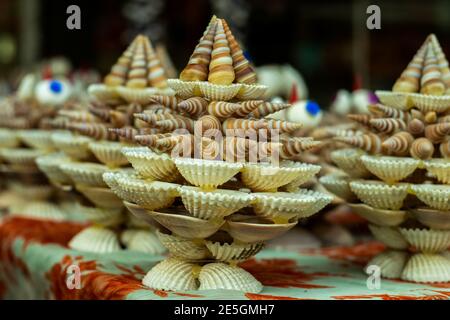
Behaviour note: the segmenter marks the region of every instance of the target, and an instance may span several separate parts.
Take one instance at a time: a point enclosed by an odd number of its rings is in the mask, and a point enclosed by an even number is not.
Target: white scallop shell
[[[356,198],[355,194],[351,191],[349,183],[352,180],[349,177],[340,175],[334,175],[333,174],[329,175],[323,176],[319,178],[319,182],[330,192],[342,199],[350,202],[354,201]]]
[[[411,98],[413,102],[415,107],[416,107],[425,114],[425,113],[429,112],[433,112],[442,113],[450,110],[450,96],[448,95],[440,96],[436,96],[420,94],[416,93],[417,94],[411,94]]]
[[[434,253],[444,251],[450,247],[450,230],[444,230],[422,229],[412,229],[400,228],[400,232],[409,243],[414,247],[423,252],[428,253]]]
[[[55,149],[53,143],[51,139],[52,132],[47,130],[30,129],[28,130],[20,130],[18,133],[19,138],[21,139],[23,143],[32,148],[38,149],[49,150]]]
[[[409,281],[428,283],[439,282],[450,282],[450,260],[441,255],[435,254],[414,254],[409,260],[406,265],[403,271],[401,279]]]
[[[450,185],[431,185],[425,184],[423,185],[412,185],[411,189],[419,199],[429,206],[438,210],[447,211],[445,210],[450,210]]]
[[[36,163],[38,167],[48,178],[52,183],[65,185],[66,184],[70,184],[71,180],[70,177],[65,174],[59,167],[62,163],[66,163],[71,161],[69,157],[62,153],[52,153],[47,155],[38,157],[36,160]]]
[[[434,159],[430,160],[424,161],[424,165],[426,169],[431,175],[436,177],[439,181],[446,184],[450,184],[450,161],[447,160],[449,159]]]
[[[90,158],[92,155],[88,147],[89,142],[94,140],[88,137],[80,135],[76,135],[67,130],[62,132],[56,132],[52,134],[51,139],[55,147],[74,159],[83,160]]]
[[[99,253],[107,253],[116,252],[121,250],[118,237],[114,232],[110,230],[105,228],[93,227],[88,227],[73,237],[69,243],[69,247],[76,250],[88,252]]]
[[[391,183],[402,180],[409,176],[411,174],[419,167],[420,161],[416,159],[410,158],[395,157],[385,156],[374,156],[362,155],[361,160],[366,168],[372,173],[376,176],[384,181]]]
[[[376,239],[384,244],[388,247],[394,249],[402,250],[403,249],[407,249],[409,246],[408,242],[404,238],[397,228],[390,227],[378,226],[373,224],[369,224],[369,228],[372,233]]]
[[[189,260],[198,260],[205,259],[209,257],[209,252],[206,247],[204,242],[200,241],[183,238],[175,235],[171,235],[157,231],[157,235],[162,244],[170,253],[172,255],[179,258]]]
[[[17,215],[29,217],[37,219],[49,220],[60,221],[65,220],[67,217],[64,211],[56,205],[48,202],[40,201],[34,201],[24,205],[21,211],[17,213]]]
[[[89,148],[99,161],[109,167],[117,167],[126,165],[129,163],[126,157],[122,153],[121,151],[124,146],[125,145],[119,142],[107,141],[94,141],[89,143]]]
[[[375,208],[397,210],[401,208],[404,200],[408,194],[409,184],[401,183],[394,185],[390,185],[379,181],[371,180],[356,180],[351,182],[350,183],[350,188],[357,196],[361,201]]]
[[[386,105],[402,110],[407,110],[411,107],[413,106],[412,97],[411,99],[411,94],[407,93],[406,93],[387,91],[378,90],[374,92],[378,98],[381,102],[382,104]]]
[[[133,234],[129,235],[125,235],[125,240],[121,235],[121,240],[126,246],[128,250],[141,252],[154,255],[165,253],[165,249],[158,238],[153,231],[145,230],[136,230]]]
[[[203,97],[204,97],[210,100],[219,101],[228,101],[235,97],[239,92],[242,86],[241,84],[219,85],[213,84],[209,82],[205,81],[199,81],[198,86]]]
[[[235,261],[239,261],[246,260],[255,255],[263,248],[264,244],[263,242],[251,243],[252,244],[244,243],[230,243],[232,244],[225,243],[221,244],[220,242],[206,241],[206,246],[216,260],[224,262]]]
[[[109,169],[105,166],[97,163],[90,163],[86,162],[82,163],[74,163],[64,163],[60,165],[60,169],[67,175],[69,176],[75,185],[82,185],[96,187],[106,187],[105,183],[102,176]]]
[[[0,147],[5,148],[12,148],[17,147],[20,143],[20,141],[15,130],[9,129],[0,128]]]
[[[380,268],[382,277],[390,279],[397,279],[401,277],[404,267],[409,256],[408,252],[392,250],[388,250],[379,254],[373,258],[369,261],[366,267],[367,268],[371,266],[376,266]]]
[[[331,160],[342,170],[346,173],[351,177],[356,178],[362,178],[370,176],[370,173],[365,167],[361,161],[361,155],[365,154],[364,152],[358,149],[351,148],[342,149],[336,150],[330,153]]]

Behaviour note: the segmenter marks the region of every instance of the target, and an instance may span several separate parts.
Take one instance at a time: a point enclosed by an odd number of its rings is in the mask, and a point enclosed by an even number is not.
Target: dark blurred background
[[[429,33],[436,33],[446,54],[450,52],[450,1],[445,0],[409,1],[373,1],[357,0],[351,1],[239,0],[79,0],[0,0],[0,77],[5,78],[21,69],[31,68],[37,61],[54,56],[67,56],[75,68],[96,68],[104,75],[134,36],[141,32],[149,35],[154,43],[164,43],[176,67],[182,69],[203,32],[212,14],[226,19],[256,66],[276,63],[293,65],[303,75],[310,91],[310,96],[325,106],[339,88],[351,89],[356,86],[372,89],[385,89],[391,86]],[[366,25],[366,7],[376,3],[381,9],[381,30],[367,30]],[[76,3],[81,9],[81,30],[70,30],[66,29],[67,7]]]

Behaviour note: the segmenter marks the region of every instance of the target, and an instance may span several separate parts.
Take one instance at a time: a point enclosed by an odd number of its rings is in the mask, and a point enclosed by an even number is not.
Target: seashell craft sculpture
[[[346,143],[354,148],[334,151],[332,155],[333,160],[347,175],[328,175],[321,179],[322,184],[330,191],[347,200],[354,211],[369,221],[370,230],[377,239],[386,245],[387,250],[374,258],[368,265],[378,265],[381,269],[381,276],[388,278],[397,278],[417,282],[450,282],[450,260],[443,253],[450,248],[450,160],[449,153],[450,127],[449,116],[450,112],[449,77],[448,63],[435,36],[430,35],[395,84],[391,95],[378,95],[383,103],[370,106],[370,120],[361,123],[366,129],[361,135],[336,137],[335,140]],[[409,100],[408,104],[400,104],[396,98]],[[399,97],[394,95],[400,91]]]
[[[110,140],[106,149],[112,144],[122,143],[121,153],[113,149],[118,158],[123,157],[133,166],[133,171],[104,168],[103,183],[97,177],[101,170],[97,169],[95,177],[77,177],[82,182],[99,183],[94,187],[104,189],[106,183],[123,204],[137,218],[157,227],[157,238],[171,255],[149,271],[143,280],[143,285],[160,290],[195,290],[224,289],[257,292],[262,290],[262,284],[236,264],[253,256],[262,249],[265,241],[279,236],[295,226],[299,219],[313,215],[329,203],[333,197],[322,193],[298,188],[318,173],[320,166],[298,162],[298,156],[320,144],[311,138],[293,137],[292,133],[300,128],[302,124],[263,118],[288,106],[258,100],[266,88],[255,83],[256,76],[224,20],[214,16],[178,80],[168,80],[168,84],[175,90],[176,96],[152,95],[147,101],[114,108],[125,116],[119,127],[113,125],[107,108],[98,113],[103,121],[68,126],[73,130],[92,137]],[[144,248],[162,249],[155,245],[153,236],[133,232],[122,234],[123,241]],[[93,152],[101,162],[107,162],[94,147]],[[68,166],[67,171],[74,171],[76,167]]]

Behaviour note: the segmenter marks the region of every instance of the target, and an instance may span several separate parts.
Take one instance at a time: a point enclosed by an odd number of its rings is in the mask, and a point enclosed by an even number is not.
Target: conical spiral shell
[[[207,115],[200,117],[195,123],[195,133],[203,134],[205,132],[209,130],[220,130],[221,133],[222,131],[222,125],[219,119],[216,117],[212,115]],[[215,132],[210,132],[213,133]]]
[[[117,140],[117,135],[114,133],[109,131],[109,126],[101,123],[68,123],[68,129],[72,130],[87,136],[100,140],[100,139],[111,140]]]
[[[137,88],[141,89],[147,87],[147,65],[145,51],[145,47],[144,40],[142,36],[138,36],[136,42],[137,40],[136,48],[134,53],[132,59],[129,71],[127,76],[127,80],[125,84],[127,88]]]
[[[157,121],[160,121],[169,119],[173,119],[176,117],[172,114],[168,113],[157,114],[151,113],[138,113],[134,114],[134,116],[135,118],[143,121],[151,125],[155,125]]]
[[[262,119],[263,127],[264,128],[270,130],[278,130],[282,133],[289,133],[293,132],[302,128],[302,124],[301,123],[291,122],[280,120],[270,120]]]
[[[264,102],[258,106],[255,110],[248,114],[249,119],[250,118],[262,118],[266,116],[276,112],[290,107],[292,105],[283,103],[276,103]]]
[[[150,98],[150,99],[152,102],[160,104],[166,107],[179,112],[178,105],[181,101],[177,98],[173,96],[165,96],[159,95],[155,95]]]
[[[146,52],[147,58],[148,63],[147,64],[148,73],[147,78],[148,83],[151,87],[162,88],[167,88],[167,78],[164,70],[159,59],[155,53],[148,37],[144,37],[144,44]]]
[[[200,97],[193,97],[179,103],[177,108],[191,115],[192,116],[199,116],[205,113],[206,109],[207,109],[208,103],[204,98]]]
[[[173,131],[177,129],[185,129],[193,133],[194,131],[194,121],[188,118],[184,117],[179,117],[178,115],[178,117],[171,119],[162,120],[155,123],[155,126],[166,132],[171,131]]]
[[[365,126],[370,126],[370,119],[371,121],[374,117],[372,115],[364,114],[349,114],[351,115],[347,115],[347,118],[351,120],[355,121]]]
[[[111,69],[110,73],[104,78],[104,83],[109,86],[117,86],[125,84],[128,72],[131,65],[132,57],[137,45],[137,37],[129,46],[126,50],[118,60]]]
[[[432,43],[434,51],[435,51],[438,64],[438,66],[440,69],[442,76],[442,80],[445,84],[447,88],[447,92],[450,87],[450,73],[449,64],[444,54],[437,38],[434,34],[433,34],[429,36],[430,42]]]
[[[409,154],[410,147],[414,140],[414,138],[409,132],[404,131],[398,133],[387,139],[382,143],[382,148],[389,154],[393,154],[399,156],[405,156]]]
[[[208,81],[214,84],[223,85],[228,85],[232,83],[235,79],[235,73],[233,67],[233,61],[230,50],[228,42],[226,37],[221,19],[217,20],[216,30],[214,38],[213,49],[211,53],[211,60],[209,66],[209,70]]]
[[[239,45],[235,39],[225,20],[222,19],[223,28],[230,48],[232,58],[236,81],[239,83],[252,84],[256,83],[256,74],[249,62],[245,57]]]
[[[105,122],[109,122],[110,120],[110,108],[105,106],[100,107],[93,105],[92,105],[88,107],[88,111],[95,116],[99,118]]]
[[[450,139],[447,139],[447,140],[441,143],[440,146],[439,151],[440,149],[441,156],[447,159],[450,159]]]
[[[399,119],[391,118],[380,118],[378,119],[373,119],[369,121],[371,127],[376,129],[380,132],[387,133],[392,133],[401,130],[405,130],[406,128],[406,124],[403,120]]]
[[[132,116],[123,112],[115,110],[111,110],[110,113],[110,121],[113,127],[121,127],[129,125],[132,123]]]
[[[423,70],[423,74],[421,80],[421,88],[420,92],[424,94],[437,95],[443,95],[446,89],[445,85],[441,79],[442,76],[435,53],[434,52],[433,47],[430,43],[427,48],[424,64]]]
[[[148,135],[157,133],[160,131],[156,128],[142,128],[138,129],[131,127],[125,127],[121,128],[109,128],[108,130],[112,132],[125,141],[138,142],[135,140],[135,136],[142,135]]]
[[[369,133],[370,134],[359,135],[361,136],[343,137],[335,137],[334,139],[337,141],[345,143],[364,150],[371,153],[379,153],[381,150],[381,146],[382,142],[381,138],[377,135]]]
[[[386,106],[382,104],[373,104],[375,105],[370,105],[368,108],[371,113],[379,114],[387,118],[394,118],[404,120],[405,122],[409,122],[414,117],[409,112],[394,108]]]
[[[306,140],[297,140],[295,139],[288,142],[283,143],[283,146],[281,150],[281,156],[285,159],[290,159],[308,150],[310,150],[322,144],[320,141]]]
[[[411,93],[418,92],[420,87],[420,78],[422,75],[422,71],[423,65],[425,58],[426,48],[425,43],[418,51],[406,68],[402,73],[399,79],[398,78],[393,87],[392,91],[397,92],[404,92]]]
[[[141,145],[151,147],[155,146],[156,142],[158,139],[168,137],[172,135],[172,133],[155,133],[157,134],[141,135],[136,135],[134,138],[135,141]]]
[[[180,73],[180,80],[187,81],[206,81],[208,77],[208,68],[211,58],[211,54],[213,46],[214,38],[216,27],[217,22],[215,17],[213,17],[206,30],[199,42],[190,58],[188,63],[184,70]]]
[[[261,129],[265,127],[265,123],[261,120],[239,119],[233,118],[229,118],[223,122],[222,125],[225,134],[227,130],[257,130]]]
[[[435,149],[433,143],[431,143],[431,141],[426,138],[419,138],[415,140],[414,140],[411,146],[410,150],[410,154],[413,158],[422,160],[431,159],[433,155]]]
[[[417,119],[413,119],[408,123],[407,127],[408,133],[409,131],[412,135],[417,136],[422,135],[423,131],[424,133],[425,125],[421,120]]]
[[[73,121],[78,122],[98,122],[99,120],[96,116],[87,111],[81,110],[59,110],[58,112],[58,116],[66,117],[67,118]]]
[[[450,123],[448,122],[443,122],[445,123],[441,123],[429,125],[425,127],[425,137],[429,139],[431,142],[435,143],[439,143],[444,141],[447,135],[450,135]]]
[[[220,101],[213,101],[208,105],[207,109],[208,113],[219,118],[226,118],[230,116],[234,113],[240,108],[239,104]]]
[[[264,101],[262,100],[249,100],[240,103],[240,108],[236,111],[236,115],[240,117],[245,117],[249,114],[254,110],[258,108]]]

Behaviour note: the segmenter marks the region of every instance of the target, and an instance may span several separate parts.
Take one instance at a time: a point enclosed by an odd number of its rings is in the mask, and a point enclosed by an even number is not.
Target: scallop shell
[[[104,103],[112,104],[112,105],[120,103],[122,100],[117,92],[115,87],[109,86],[107,86],[103,84],[92,84],[88,87],[88,91],[89,95],[96,97],[98,100],[103,102]]]
[[[202,81],[197,83],[202,96],[210,100],[219,101],[228,101],[232,99],[237,95],[240,90],[242,86],[241,84],[219,85],[210,83],[205,81]]]
[[[176,93],[170,88],[158,88],[154,87],[140,88],[133,88],[118,86],[116,89],[121,98],[130,103],[135,103],[145,105],[151,102],[152,96],[157,95],[172,96]]]
[[[294,193],[299,194],[306,196],[309,196],[315,198],[315,201],[313,207],[309,209],[312,212],[317,212],[321,210],[327,205],[332,202],[333,198],[331,195],[324,193],[312,190],[306,189],[300,189]]]
[[[390,183],[402,180],[406,178],[416,170],[420,163],[420,161],[415,159],[409,158],[396,157],[380,156],[372,156],[364,155],[360,157],[364,165],[369,171],[382,180]]]
[[[28,184],[16,183],[12,183],[8,186],[10,190],[20,195],[26,195],[27,199],[40,200],[44,200],[50,197],[54,193],[54,189],[51,185],[45,184]]]
[[[432,111],[439,113],[445,112],[450,109],[450,96],[436,96],[420,94],[412,94],[411,99],[415,107],[416,107],[424,113]]]
[[[123,199],[129,202],[132,202],[137,204],[148,210],[155,210],[171,206],[178,194],[178,189],[179,185],[175,184],[157,181],[147,181],[128,176],[118,175],[116,179],[117,184],[116,188],[121,191],[116,193]]]
[[[156,235],[152,231],[144,230],[137,230],[129,238],[126,244],[127,249],[133,251],[141,252],[153,255],[161,254],[165,252],[165,249]]]
[[[372,233],[376,239],[384,244],[388,247],[394,249],[401,250],[408,249],[409,245],[402,235],[398,230],[398,228],[379,226],[373,224],[369,224],[369,228]]]
[[[107,187],[103,180],[102,176],[104,172],[108,171],[107,167],[103,165],[95,163],[87,163],[89,162],[82,163],[78,163],[73,162],[69,163],[64,163],[60,165],[60,168],[65,174],[71,178],[75,185],[82,185],[96,187]]]
[[[15,130],[7,129],[0,128],[0,147],[3,148],[12,148],[16,147],[20,145],[20,141]]]
[[[223,263],[210,263],[202,267],[199,277],[200,285],[199,290],[218,290],[216,289],[235,290],[253,293],[257,293],[261,292],[263,288],[262,284],[258,281],[249,273],[243,269],[235,266],[231,266]]]
[[[397,92],[385,91],[375,91],[375,94],[381,102],[382,104],[396,108],[402,110],[407,110],[413,106],[413,103],[410,94]]]
[[[303,168],[304,171],[302,175],[285,186],[289,190],[295,190],[299,188],[302,185],[307,182],[311,179],[317,174],[318,174],[321,169],[321,167],[317,165],[309,164],[305,163],[301,163],[298,168]]]
[[[38,149],[16,148],[5,148],[0,150],[0,158],[14,166],[20,166],[35,167],[35,161],[38,157],[46,154],[46,152],[42,150]]]
[[[315,208],[316,198],[311,196],[295,193],[275,192],[277,193],[255,193],[253,194],[256,199],[253,205],[254,210],[256,214],[279,221],[288,221],[292,218],[304,218],[316,213]]]
[[[251,100],[263,98],[268,88],[267,86],[258,84],[242,84],[241,88],[236,96],[237,99],[242,100]]]
[[[409,256],[407,252],[391,250],[388,250],[376,256],[369,261],[366,268],[373,265],[378,266],[381,270],[381,276],[385,278],[392,279],[398,279],[401,277],[403,269],[406,263]]]
[[[250,216],[242,216],[235,214],[228,219],[223,227],[224,230],[228,232],[233,239],[246,243],[251,243],[269,240],[280,236],[288,231],[295,226],[298,222],[286,223],[274,223],[270,220],[262,218]]]
[[[400,228],[400,232],[409,243],[418,250],[427,253],[434,253],[444,251],[450,247],[450,231],[446,230],[420,229],[412,229]]]
[[[415,195],[423,202],[432,208],[444,211],[450,210],[450,185],[431,185],[426,184],[422,185],[412,185],[411,188]]]
[[[142,284],[147,287],[158,290],[167,290],[180,291],[197,290],[198,287],[196,278],[194,277],[195,273],[195,269],[199,267],[195,264],[187,262],[174,258],[169,258],[154,266],[145,276],[142,281]]]
[[[53,153],[43,156],[41,156],[36,159],[36,163],[38,167],[47,177],[51,182],[60,185],[66,185],[71,183],[70,177],[65,174],[60,168],[60,164],[71,162],[70,158],[62,153]]]
[[[342,149],[331,152],[330,156],[332,161],[342,170],[350,176],[356,178],[362,178],[370,176],[370,173],[363,164],[361,160],[361,156],[365,154],[361,150],[355,149]]]
[[[450,260],[441,255],[431,254],[415,254],[410,258],[405,267],[402,274],[401,278],[408,281],[428,283],[439,282],[446,282],[450,281]]]
[[[145,179],[165,181],[170,182],[176,180],[178,176],[176,167],[172,159],[167,154],[158,154],[145,147],[133,147],[131,148],[123,148],[122,151],[124,155],[138,173]]]
[[[129,212],[133,217],[135,219],[139,221],[147,227],[149,225],[156,228],[157,229],[161,227],[161,225],[153,219],[151,215],[151,211],[148,210],[136,204],[130,202],[124,201],[123,200],[123,205],[126,207]]]
[[[22,141],[26,145],[32,148],[38,149],[49,150],[53,150],[54,146],[51,138],[52,132],[45,130],[22,130],[18,132],[18,136]]]
[[[42,201],[34,201],[27,204],[25,204],[21,211],[18,214],[18,215],[36,219],[50,220],[59,221],[65,220],[67,217],[63,210],[62,210],[56,205],[48,202]]]
[[[121,142],[102,141],[89,142],[89,148],[99,161],[109,167],[117,167],[126,165],[129,163],[126,157],[122,153],[121,151],[124,146]]]
[[[189,239],[201,239],[206,238],[210,236],[216,232],[223,225],[224,221],[209,220],[205,220],[189,216],[183,214],[160,212],[151,211],[150,214],[156,221],[171,231],[176,235]]]
[[[409,210],[409,214],[418,221],[429,228],[446,230],[450,230],[450,211],[442,211],[426,208],[419,208],[415,209]]]
[[[113,226],[117,226],[123,222],[124,218],[121,207],[115,209],[111,208],[108,209],[95,207],[89,207],[83,206],[77,203],[76,203],[74,209],[73,207],[73,212],[80,216],[84,217],[86,221],[90,221],[96,223],[100,225],[109,227]]]
[[[121,249],[117,235],[112,231],[108,229],[104,228],[96,227],[88,227],[73,237],[70,241],[68,245],[71,249],[88,252],[99,253],[110,253],[114,252],[121,251]]]
[[[247,193],[230,190],[216,190],[208,192],[196,187],[183,186],[179,190],[185,208],[195,217],[208,220],[211,219],[220,219],[233,213],[250,204],[254,197]]]
[[[323,176],[318,180],[328,191],[345,200],[348,202],[352,202],[357,199],[355,195],[350,188],[349,181],[350,183],[351,179],[345,176],[333,174],[329,175]]]
[[[300,177],[311,168],[306,166],[303,164],[290,161],[284,161],[277,165],[279,166],[265,163],[246,163],[242,171],[241,176],[242,182],[248,187],[254,191],[273,191],[280,187],[288,184]]]
[[[115,195],[112,190],[108,188],[94,187],[85,186],[81,185],[76,185],[76,189],[84,195],[91,202],[97,206],[103,208],[112,208],[114,209],[123,207],[122,200]]]
[[[171,235],[164,233],[160,231],[157,231],[157,235],[164,247],[169,251],[172,256],[188,260],[200,260],[208,258],[210,256],[209,252],[204,243],[205,242],[194,240],[186,239],[175,235]]]
[[[398,210],[402,207],[404,199],[405,199],[408,193],[408,189],[409,185],[401,183],[402,184],[390,185],[379,181],[371,180],[358,180],[350,182],[350,188],[357,196],[361,201],[375,208],[382,209]]]
[[[426,169],[430,174],[434,176],[441,182],[446,184],[450,184],[450,162],[449,160],[439,159],[431,159],[433,160],[424,161],[424,165]]]
[[[206,241],[206,246],[216,260],[224,262],[237,261],[241,261],[246,260],[257,254],[263,248],[264,244],[263,242],[251,243],[252,244],[244,243],[233,243],[229,244],[227,243],[221,244],[220,242]]]
[[[199,91],[198,86],[199,81],[184,81],[177,79],[168,79],[167,82],[169,87],[176,92],[177,96],[178,96],[183,99],[187,99],[196,96],[197,91]]]
[[[390,227],[391,226],[397,226],[404,222],[407,218],[406,211],[398,210],[390,210],[376,209],[364,204],[349,204],[350,208],[355,212],[366,219],[370,222],[377,225],[382,226]]]
[[[178,158],[174,160],[177,168],[183,177],[193,185],[206,189],[213,189],[229,180],[241,170],[243,164],[211,160],[192,159],[186,158]]]
[[[88,147],[89,143],[93,139],[83,136],[75,135],[68,131],[53,133],[51,137],[53,143],[56,148],[62,151],[69,156],[75,159],[81,160],[85,160],[93,156]]]

